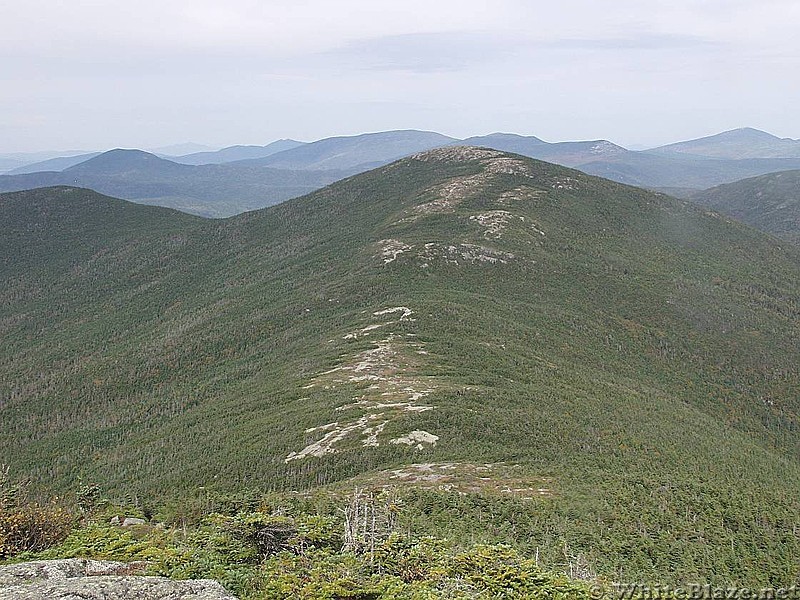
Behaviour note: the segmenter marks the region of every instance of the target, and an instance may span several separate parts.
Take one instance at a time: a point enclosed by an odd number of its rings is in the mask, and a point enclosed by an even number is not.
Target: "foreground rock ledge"
[[[132,574],[141,571],[143,565],[108,561],[98,561],[82,559],[69,559],[65,560],[39,561],[0,566],[0,600],[238,600],[214,580],[197,580],[175,581],[160,577],[141,576]]]

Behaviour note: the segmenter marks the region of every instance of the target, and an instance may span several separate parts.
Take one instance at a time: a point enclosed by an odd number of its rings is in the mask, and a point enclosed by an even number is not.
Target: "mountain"
[[[784,170],[800,168],[800,158],[748,159],[735,160],[729,159],[714,159],[683,156],[662,156],[639,152],[629,152],[624,154],[603,158],[577,166],[581,171],[631,185],[661,190],[681,189],[698,191],[712,186],[735,181],[744,178]]]
[[[0,457],[15,470],[62,493],[90,480],[117,494],[141,498],[203,498],[213,489],[240,503],[244,490],[327,488],[408,489],[399,499],[417,532],[445,532],[453,539],[509,542],[548,566],[574,560],[612,581],[710,581],[765,586],[796,580],[800,541],[792,529],[800,517],[800,398],[800,249],[689,203],[531,159],[487,149],[447,147],[412,156],[265,210],[211,222],[153,207],[132,206],[83,190],[58,188],[0,196],[0,331]]]
[[[0,153],[0,159],[9,159],[18,161],[22,164],[27,164],[44,161],[52,158],[74,156],[88,153],[87,150],[73,150],[61,151],[45,150],[47,151],[27,152],[22,152]]]
[[[349,137],[330,138],[307,144],[291,140],[280,140],[265,146],[234,146],[215,152],[207,152],[178,157],[161,157],[138,150],[113,150],[106,153],[57,158],[29,165],[8,176],[0,176],[0,192],[64,185],[84,187],[106,194],[143,203],[169,207],[204,216],[222,217],[264,207],[310,192],[335,181],[414,152],[452,143],[454,139],[436,133],[416,131],[393,131]]]
[[[147,165],[142,162],[128,172],[114,171],[128,168],[126,161],[114,162],[101,172],[96,171],[98,163],[89,164],[86,172],[67,171],[71,167],[102,155],[87,154],[77,157],[62,157],[17,169],[18,177],[0,176],[0,192],[56,185],[81,186],[121,198],[170,207],[205,216],[222,217],[271,205],[312,191],[335,181],[419,151],[451,145],[467,144],[512,152],[566,166],[616,181],[685,197],[713,186],[767,173],[800,168],[800,158],[712,158],[682,153],[634,152],[605,140],[548,143],[536,137],[502,133],[474,137],[462,142],[437,133],[408,130],[329,138],[306,144],[289,140],[280,140],[266,146],[234,146],[215,152],[194,154],[181,157],[152,157]],[[178,163],[198,169],[193,171],[170,166]]]
[[[586,173],[596,175],[626,184],[655,189],[686,196],[705,188],[755,175],[800,167],[800,154],[795,158],[712,159],[674,152],[634,152],[605,140],[549,143],[538,138],[499,133],[478,137],[468,138],[464,143],[517,153],[534,158],[578,169]]]
[[[185,168],[173,162],[144,151],[133,149],[115,149],[103,153],[67,168],[66,171],[75,177],[97,175],[105,175],[124,176],[130,173],[142,172],[175,174],[185,172]]]
[[[788,138],[779,138],[766,132],[751,128],[740,128],[701,138],[667,145],[647,150],[651,153],[669,155],[687,155],[726,159],[789,158],[800,158],[800,140],[795,140]]]
[[[6,172],[7,175],[17,175],[44,172],[62,171],[66,169],[91,159],[100,155],[99,151],[79,155],[58,157],[25,165]]]
[[[410,130],[401,130],[366,134],[356,136],[327,138],[278,153],[268,157],[251,161],[251,163],[274,168],[309,170],[354,169],[366,170],[416,152],[446,145],[457,140],[434,132]]]
[[[227,147],[214,152],[201,152],[180,156],[168,157],[178,163],[195,165],[210,164],[218,164],[242,160],[262,158],[304,145],[304,143],[288,139],[282,139],[263,146],[249,146],[239,145]]]
[[[103,196],[93,191],[67,187],[54,187],[14,193],[0,196],[0,214],[7,224],[3,229],[3,238],[0,242],[3,257],[2,272],[4,277],[35,273],[46,264],[48,268],[68,270],[85,259],[87,253],[102,255],[108,247],[123,247],[147,239],[151,243],[161,243],[163,238],[183,234],[194,225],[206,223],[204,219],[169,209],[146,206]],[[50,257],[45,261],[41,260],[45,256]]]
[[[540,149],[548,146],[551,144],[533,136],[526,136],[510,133],[502,133],[498,132],[487,135],[470,137],[463,140],[455,140],[451,145],[467,145],[481,147],[487,147],[507,152],[511,152],[528,156]]]
[[[800,169],[763,175],[712,188],[693,195],[691,199],[696,203],[732,217],[757,228],[797,244],[800,243]]]
[[[171,157],[204,152],[213,152],[217,149],[203,144],[199,144],[191,142],[188,142],[147,149],[149,150],[146,150],[154,154]]]
[[[241,163],[195,166],[179,164],[142,151],[117,149],[109,151],[59,172],[40,172],[22,175],[0,176],[0,191],[16,191],[58,185],[79,186],[124,199],[174,208],[191,213],[214,217],[231,215],[271,205],[312,191],[350,175],[352,171],[288,171]]]
[[[574,167],[619,154],[633,154],[629,151],[606,140],[549,143],[532,136],[520,136],[513,134],[496,133],[485,136],[467,138],[463,143],[469,145],[486,147],[507,152],[512,152],[558,164]]]
[[[0,173],[4,173],[17,168],[24,166],[25,162],[19,159],[11,157],[6,157],[0,156]]]

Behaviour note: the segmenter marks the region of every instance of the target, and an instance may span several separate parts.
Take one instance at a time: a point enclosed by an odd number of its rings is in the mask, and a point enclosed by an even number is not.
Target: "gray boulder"
[[[44,580],[61,580],[80,577],[87,577],[105,575],[128,575],[142,573],[146,566],[143,562],[129,563],[83,559],[65,559],[61,560],[46,560],[4,565],[0,565],[0,588],[12,585],[29,583]]]
[[[175,581],[164,578],[135,575],[143,570],[144,564],[78,559],[40,561],[0,566],[0,600],[237,600],[228,592],[217,582],[212,580],[197,580]]]
[[[144,519],[132,517],[124,517],[121,521],[119,516],[115,516],[110,519],[110,523],[117,526],[128,527],[138,525],[143,525],[148,522]]]

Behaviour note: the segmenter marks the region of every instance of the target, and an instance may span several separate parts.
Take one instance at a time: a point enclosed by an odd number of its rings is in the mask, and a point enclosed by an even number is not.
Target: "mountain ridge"
[[[236,163],[201,165],[186,165],[173,162],[142,151],[118,149],[106,152],[60,172],[45,172],[0,177],[0,191],[16,191],[63,185],[90,188],[100,193],[146,204],[152,204],[174,208],[190,213],[213,217],[226,216],[264,207],[304,194],[351,175],[352,171],[311,171],[305,172],[282,170]]]
[[[380,164],[392,161],[413,153],[454,142],[453,138],[434,132],[409,129],[327,138],[313,142],[260,159],[251,160],[248,164],[293,169],[339,169],[358,168],[362,165]]]
[[[509,464],[520,470],[522,498],[493,499],[455,495],[423,501],[448,503],[454,532],[467,514],[473,531],[482,530],[478,507],[505,515],[517,526],[503,536],[552,562],[563,556],[565,544],[596,565],[598,573],[628,581],[678,577],[764,583],[784,581],[800,548],[795,537],[782,535],[799,516],[796,498],[800,485],[797,387],[800,383],[800,250],[692,204],[520,156],[474,147],[445,147],[416,154],[277,206],[219,221],[193,220],[187,225],[145,206],[124,242],[98,228],[71,249],[68,268],[54,261],[52,248],[69,241],[48,225],[59,216],[0,220],[0,232],[45,236],[29,257],[40,269],[20,276],[13,252],[2,272],[2,377],[10,384],[0,409],[0,452],[36,480],[66,489],[80,476],[123,494],[177,494],[200,485],[235,491],[247,486],[301,489],[418,464]],[[158,219],[165,231],[150,233],[149,221]],[[25,191],[13,201],[25,205]]]
[[[696,139],[674,143],[647,150],[646,152],[656,154],[681,154],[712,158],[745,159],[762,158],[795,158],[800,157],[800,141],[789,138],[780,138],[769,133],[749,127],[744,127]]]
[[[241,160],[260,158],[264,158],[273,154],[304,145],[305,143],[290,139],[280,139],[263,146],[247,145],[239,145],[229,146],[216,151],[206,151],[183,155],[165,157],[171,160],[183,164],[199,165],[206,164],[219,164]]]
[[[767,173],[800,168],[800,154],[794,158],[724,158],[669,151],[631,151],[606,140],[549,143],[533,136],[499,133],[458,140],[432,132],[401,130],[330,138],[279,151],[281,140],[266,147],[231,147],[211,154],[187,158],[185,162],[203,162],[204,170],[195,171],[195,178],[206,182],[199,188],[185,178],[189,171],[173,170],[174,180],[165,180],[166,167],[156,177],[142,168],[125,174],[106,171],[105,176],[116,177],[117,181],[69,180],[66,175],[38,173],[21,176],[0,176],[0,190],[8,191],[54,185],[79,185],[131,200],[168,206],[206,216],[226,216],[267,206],[317,189],[335,180],[374,168],[415,152],[450,145],[477,144],[577,168],[587,173],[612,179],[627,184],[659,190],[685,197],[713,186]],[[727,133],[733,135],[777,140],[776,136],[745,129]],[[53,163],[60,168],[85,160],[68,156]],[[235,160],[240,153],[269,154],[265,157]],[[161,157],[179,163],[182,157]],[[758,154],[758,148],[751,148],[751,154]],[[267,168],[281,171],[261,171]]]
[[[187,172],[186,165],[181,165],[170,160],[159,157],[152,153],[136,149],[127,149],[117,148],[105,152],[64,169],[67,174],[123,174],[130,171],[145,170],[153,170],[161,172]]]
[[[198,192],[199,196],[177,201],[169,197],[163,200],[157,198],[164,193],[146,179],[175,174],[179,179],[193,172],[184,165],[137,150],[130,150],[118,155],[119,160],[110,158],[119,150],[101,154],[58,173],[54,172],[33,173],[19,176],[0,176],[0,190],[9,191],[55,185],[73,185],[96,186],[97,191],[134,200],[159,203],[208,216],[224,216],[258,208],[313,190],[337,179],[368,170],[387,162],[382,159],[363,164],[350,157],[344,158],[344,164],[357,163],[351,169],[343,171],[306,168],[294,161],[295,170],[276,169],[261,159],[235,161],[217,165],[197,165],[196,177],[212,183],[214,177],[244,179],[251,190],[242,193],[245,187],[239,187],[238,195],[255,199],[254,192],[265,185],[259,181],[258,170],[266,168],[276,172],[284,172],[287,179],[310,179],[309,184],[299,186],[299,194],[276,191],[276,198],[258,203],[243,203],[241,208],[219,208],[207,201],[216,199],[204,189]],[[705,158],[699,162],[681,157],[657,157],[629,151],[605,141],[549,143],[524,139],[511,142],[478,139],[505,149],[511,147],[531,157],[577,168],[587,173],[605,177],[631,185],[661,189],[688,188],[686,195],[722,181],[735,180],[777,170],[785,170],[800,167],[800,159],[763,159],[725,160]],[[69,178],[76,174],[113,177],[127,183],[127,188],[114,184]],[[181,181],[157,181],[168,189],[177,189],[169,195],[183,196]],[[136,165],[120,158],[140,157]],[[277,153],[264,160],[277,160],[284,153]],[[231,192],[223,192],[219,199],[232,196]],[[137,173],[143,176],[143,180],[135,179]],[[96,168],[102,163],[107,163],[103,169]]]
[[[767,174],[714,187],[692,195],[691,200],[701,205],[730,216],[766,232],[796,244],[800,244],[800,169]]]
[[[100,155],[102,153],[96,152],[82,154],[64,157],[58,157],[42,161],[24,165],[6,172],[5,175],[20,175],[52,171],[60,171]]]

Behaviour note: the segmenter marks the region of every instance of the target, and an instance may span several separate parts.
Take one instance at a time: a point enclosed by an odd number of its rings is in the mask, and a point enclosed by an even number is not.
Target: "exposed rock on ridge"
[[[0,600],[236,600],[235,596],[228,593],[218,582],[211,580],[197,580],[175,581],[161,577],[132,575],[141,571],[142,564],[78,559],[65,560],[39,561],[0,566]]]

